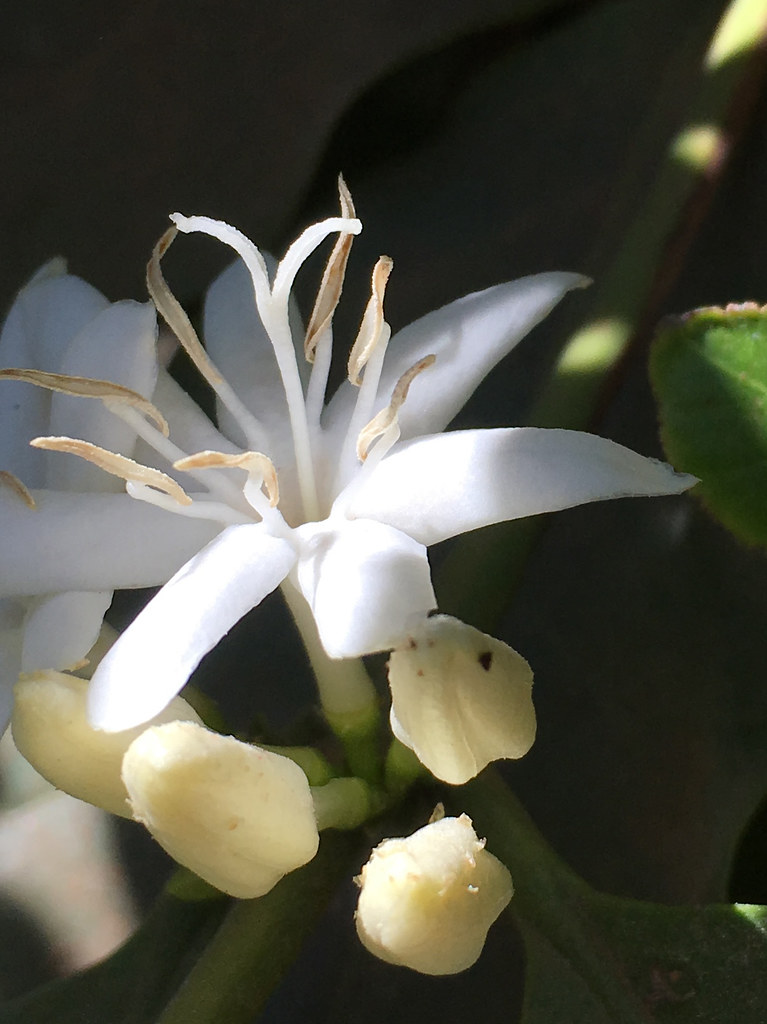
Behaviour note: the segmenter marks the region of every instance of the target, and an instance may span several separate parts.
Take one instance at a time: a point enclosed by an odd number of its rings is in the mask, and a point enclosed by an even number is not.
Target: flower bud
[[[407,838],[385,840],[374,849],[358,880],[361,890],[356,915],[357,932],[364,946],[382,960],[431,975],[453,974],[470,967],[479,957],[489,928],[509,902],[513,893],[511,877],[505,866],[484,849],[484,840],[479,840],[468,816],[450,817],[430,823]]]
[[[490,762],[500,758],[519,758],[529,750],[535,738],[536,722],[531,693],[533,677],[529,664],[508,645],[452,617],[440,615],[425,619],[390,656],[388,670],[392,699],[391,726],[395,736],[413,751],[431,773],[445,782],[459,786],[475,776]]]
[[[131,745],[123,759],[123,779],[131,801],[134,817],[145,825],[157,841],[176,860],[225,893],[242,898],[254,898],[267,892],[286,874],[313,859],[319,840],[310,788],[305,774],[292,760],[191,723],[177,722],[147,729]]]
[[[120,816],[131,817],[126,790],[121,779],[121,766],[124,753],[146,725],[119,732],[109,733],[94,729],[88,721],[86,709],[88,681],[60,672],[47,670],[22,675],[15,686],[12,732],[16,747],[31,765],[56,788]],[[183,698],[177,697],[152,721],[156,723],[180,720],[199,722],[199,716]]]

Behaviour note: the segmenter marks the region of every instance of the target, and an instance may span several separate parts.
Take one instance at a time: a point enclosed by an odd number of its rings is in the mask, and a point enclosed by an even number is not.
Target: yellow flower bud
[[[454,974],[469,967],[479,958],[489,928],[509,902],[513,893],[511,877],[505,866],[484,849],[484,840],[479,840],[468,816],[450,817],[430,823],[407,838],[385,840],[374,849],[358,880],[361,890],[356,915],[357,932],[364,946],[382,960],[431,975]]]
[[[390,656],[388,670],[392,698],[391,725],[396,738],[412,750],[433,775],[449,784],[460,785],[475,777],[491,760],[522,757],[529,749],[535,739],[536,723],[532,697],[533,674],[526,660],[506,644],[452,617],[440,615],[425,619]]]
[[[190,723],[177,722],[147,729],[131,745],[123,759],[123,777],[136,819],[143,823],[162,847],[178,862],[224,892],[244,899],[266,894],[285,874],[312,860],[317,851],[319,839],[310,789],[305,774],[292,760]]]
[[[11,726],[14,741],[19,751],[40,774],[58,789],[120,816],[131,818],[126,791],[121,779],[122,756],[133,741],[147,726],[111,733],[94,729],[89,723],[86,711],[87,681],[61,672],[47,670],[22,675],[14,690],[14,708]],[[177,697],[152,721],[158,723],[178,720],[200,722],[199,716],[183,698]]]

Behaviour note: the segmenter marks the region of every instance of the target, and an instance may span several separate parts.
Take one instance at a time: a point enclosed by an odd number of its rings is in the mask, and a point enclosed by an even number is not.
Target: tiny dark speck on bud
[[[409,637],[407,642],[408,646],[409,649],[413,650],[417,649],[417,644],[415,640],[411,637]]]
[[[478,661],[485,671],[489,671],[491,667],[493,655],[490,651],[479,653],[478,657]]]
[[[423,669],[418,669],[416,673],[416,674],[418,677],[422,677],[424,676],[424,672]]]

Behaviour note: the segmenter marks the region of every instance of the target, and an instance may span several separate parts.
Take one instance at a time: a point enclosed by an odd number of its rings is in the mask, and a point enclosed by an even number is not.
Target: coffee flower
[[[239,898],[253,898],[267,893],[284,875],[310,861],[318,851],[319,839],[310,786],[302,770],[288,758],[219,734],[191,722],[175,722],[148,728],[130,745],[123,760],[122,775],[134,815],[172,857],[221,890]]]
[[[358,880],[361,891],[355,918],[358,935],[366,948],[382,960],[430,975],[454,974],[467,969],[478,959],[490,927],[509,902],[513,892],[511,877],[506,867],[486,850],[484,840],[479,840],[468,816],[433,821],[407,838],[385,840],[374,849]]]
[[[501,758],[521,758],[530,748],[535,738],[536,722],[532,698],[533,674],[526,660],[508,645],[454,618],[441,615],[425,619],[389,657],[388,671],[392,700],[390,719],[394,736],[414,751],[421,762],[439,779],[457,786],[468,781],[492,761]]]
[[[435,606],[426,545],[483,525],[606,498],[681,492],[693,479],[599,437],[569,431],[516,428],[441,433],[488,371],[571,289],[584,285],[584,278],[568,273],[541,274],[470,295],[413,323],[391,339],[382,301],[392,262],[383,256],[374,269],[370,298],[348,360],[348,381],[324,404],[332,346],[332,323],[353,235],[362,229],[343,184],[340,216],[311,226],[291,245],[271,278],[261,252],[234,227],[207,218],[173,215],[175,226],[157,247],[147,277],[155,303],[216,395],[221,434],[170,380],[160,376],[153,398],[167,418],[138,404],[104,395],[109,408],[133,426],[162,468],[115,459],[111,452],[62,437],[39,438],[36,444],[77,454],[126,479],[128,496],[119,508],[96,510],[86,496],[73,495],[77,517],[40,519],[14,517],[2,535],[5,586],[27,594],[50,589],[52,573],[85,590],[165,582],[167,531],[144,531],[141,548],[126,561],[121,544],[98,544],[98,559],[64,557],[56,571],[14,554],[42,538],[58,552],[87,550],[92,536],[116,538],[131,514],[126,505],[156,505],[177,525],[174,551],[205,524],[219,534],[177,572],[119,639],[95,673],[91,693],[91,720],[102,729],[120,730],[149,719],[180,690],[200,660],[240,618],[280,584],[304,636],[332,660],[393,648]],[[210,288],[205,303],[205,350],[161,275],[160,260],[176,231],[213,234],[241,256]],[[329,234],[338,234],[306,332],[300,328],[290,290],[301,264]],[[348,680],[341,660],[321,696],[327,713],[354,713],[373,696]]]
[[[86,566],[120,535],[119,525],[112,518],[109,539],[101,530],[99,508],[115,509],[126,501],[117,482],[80,460],[64,459],[30,448],[29,441],[42,434],[72,435],[99,442],[130,457],[137,437],[132,428],[109,413],[101,404],[12,381],[0,385],[0,578],[0,733],[10,716],[12,688],[20,671],[77,668],[96,640],[117,579],[104,576],[91,581],[73,565]],[[129,301],[112,303],[83,280],[68,274],[61,259],[46,264],[18,294],[0,335],[0,360],[5,364],[46,371],[48,378],[72,377],[108,378],[119,386],[150,397],[157,381],[155,312],[150,305]],[[144,508],[133,532],[158,529],[170,536],[156,510]],[[195,546],[166,561],[166,572],[173,572],[193,551]],[[66,524],[76,518],[80,545],[74,544]],[[82,506],[89,508],[87,523],[78,521]]]

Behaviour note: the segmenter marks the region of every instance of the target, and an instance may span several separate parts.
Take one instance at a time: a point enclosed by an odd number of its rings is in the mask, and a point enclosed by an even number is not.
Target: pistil
[[[313,521],[319,517],[319,506],[305,401],[289,319],[288,307],[289,293],[298,270],[305,260],[330,233],[358,234],[362,224],[354,218],[330,218],[306,229],[289,248],[278,268],[272,289],[263,259],[257,248],[239,231],[226,224],[203,217],[186,217],[175,213],[171,218],[179,229],[186,233],[200,231],[217,238],[234,249],[243,260],[251,277],[259,316],[272,344],[285,392],[293,442],[298,480],[305,521]]]

